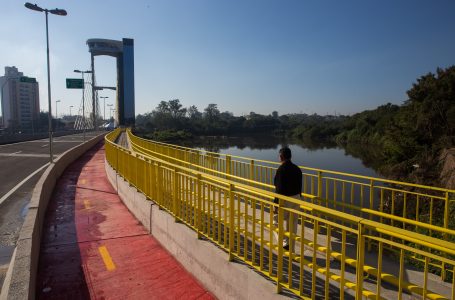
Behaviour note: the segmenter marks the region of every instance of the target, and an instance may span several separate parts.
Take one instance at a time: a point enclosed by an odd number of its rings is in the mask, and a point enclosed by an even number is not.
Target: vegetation
[[[136,133],[145,137],[168,141],[179,139],[186,139],[193,136],[273,134],[277,136],[293,137],[303,141],[334,141],[343,146],[348,152],[365,160],[374,162],[373,167],[386,175],[397,179],[408,180],[413,176],[412,181],[419,181],[424,172],[426,181],[438,178],[438,156],[441,150],[455,146],[455,65],[446,69],[437,69],[436,74],[429,73],[419,78],[407,93],[409,98],[402,105],[386,104],[375,109],[365,111],[349,116],[327,116],[300,114],[291,114],[279,116],[276,111],[267,116],[252,112],[245,116],[235,116],[229,112],[220,112],[217,104],[209,104],[201,113],[195,105],[184,108],[178,99],[163,101],[150,113],[138,116],[136,122]]]

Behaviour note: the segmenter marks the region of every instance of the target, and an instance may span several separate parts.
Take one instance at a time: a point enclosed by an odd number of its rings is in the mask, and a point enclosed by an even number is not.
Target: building
[[[0,78],[1,97],[2,119],[2,126],[14,131],[34,132],[38,123],[40,107],[39,104],[39,85],[35,78],[25,76],[14,66],[10,67],[5,67],[5,75]]]

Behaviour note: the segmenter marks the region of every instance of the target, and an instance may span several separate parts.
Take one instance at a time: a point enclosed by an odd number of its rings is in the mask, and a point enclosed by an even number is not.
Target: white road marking
[[[35,157],[39,158],[44,157],[49,157],[49,154],[35,154],[17,153],[0,153],[0,157]],[[55,157],[56,157],[55,153],[54,156]]]
[[[25,183],[31,178],[49,165],[50,164],[49,162],[47,163],[36,170],[24,179],[14,187],[6,194],[1,198],[0,199],[0,205],[10,196]]]
[[[18,154],[22,152],[23,151],[19,151],[12,153],[8,154],[8,156],[15,156],[15,154]]]
[[[83,142],[82,138],[81,140],[57,140],[53,139],[53,143],[57,143],[74,142]],[[36,140],[34,141],[27,141],[30,143],[48,143],[48,140]]]
[[[12,143],[0,145],[0,147],[5,147],[15,145],[26,143],[33,142],[46,142],[46,139],[42,139],[38,140],[28,141],[18,142]]]
[[[43,148],[49,145],[47,144],[40,146]]]

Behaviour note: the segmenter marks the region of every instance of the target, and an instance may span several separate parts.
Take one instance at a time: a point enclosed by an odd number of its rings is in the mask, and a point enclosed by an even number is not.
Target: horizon
[[[315,3],[263,1],[251,1],[213,2],[204,0],[189,2],[176,0],[170,1],[139,1],[129,6],[120,1],[112,1],[109,6],[87,1],[68,3],[53,0],[36,3],[42,7],[67,9],[67,17],[49,15],[49,27],[52,100],[60,99],[59,112],[68,114],[70,104],[75,114],[81,102],[80,90],[66,90],[65,78],[79,78],[72,70],[90,68],[90,58],[85,41],[91,38],[119,39],[132,37],[135,41],[135,65],[136,115],[151,112],[162,101],[178,99],[185,108],[195,104],[201,112],[210,103],[216,103],[222,112],[228,111],[237,116],[247,115],[251,112],[269,116],[274,110],[281,114],[351,115],[389,103],[400,105],[407,100],[406,92],[418,78],[437,69],[454,65],[455,41],[449,37],[454,34],[455,20],[450,15],[455,6],[452,1],[441,1],[437,4],[413,1],[366,3],[360,1]],[[40,109],[47,112],[47,89],[45,25],[43,14],[28,10],[20,2],[7,0],[0,14],[1,34],[4,45],[0,50],[0,76],[6,66],[15,66],[26,76],[35,77],[40,84]],[[97,85],[115,86],[115,60],[108,57],[95,57]],[[102,90],[98,95],[110,97],[106,103],[113,103],[115,92]]]

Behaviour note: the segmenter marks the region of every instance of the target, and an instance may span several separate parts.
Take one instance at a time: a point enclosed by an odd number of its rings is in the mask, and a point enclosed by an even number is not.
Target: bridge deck
[[[155,240],[127,210],[106,178],[104,167],[104,147],[100,144],[87,153],[68,168],[58,182],[47,211],[43,232],[36,295],[40,299],[60,299],[64,298],[79,299],[125,299],[212,299],[213,297]]]

